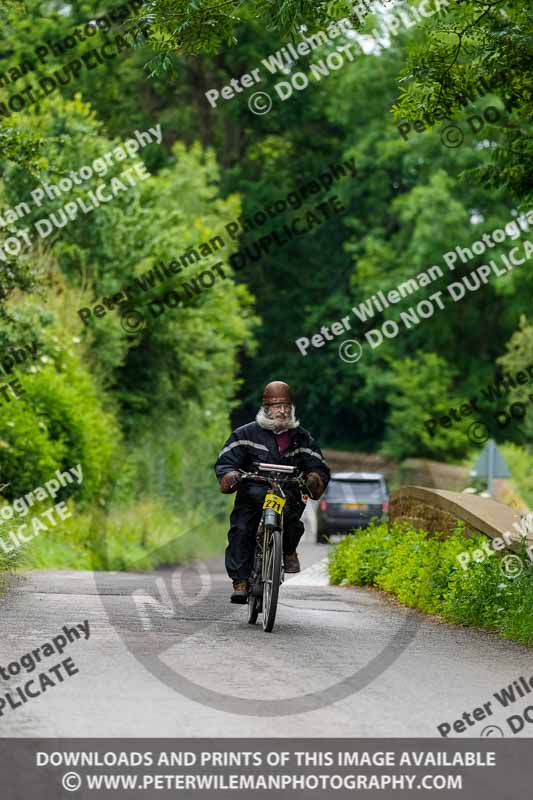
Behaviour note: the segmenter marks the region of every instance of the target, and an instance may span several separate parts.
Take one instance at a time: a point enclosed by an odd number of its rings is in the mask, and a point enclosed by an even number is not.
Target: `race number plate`
[[[264,509],[269,508],[273,509],[276,513],[281,514],[287,499],[281,498],[273,494],[268,493],[265,497],[263,507]]]

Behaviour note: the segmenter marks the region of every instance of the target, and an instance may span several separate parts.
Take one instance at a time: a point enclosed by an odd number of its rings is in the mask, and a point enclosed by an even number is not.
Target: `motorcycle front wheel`
[[[261,597],[254,596],[252,593],[248,597],[248,624],[254,625],[256,622],[261,609]]]
[[[278,529],[271,532],[267,556],[267,564],[263,590],[263,630],[266,632],[271,632],[274,625],[277,608],[279,589],[281,581],[282,549],[281,533]]]

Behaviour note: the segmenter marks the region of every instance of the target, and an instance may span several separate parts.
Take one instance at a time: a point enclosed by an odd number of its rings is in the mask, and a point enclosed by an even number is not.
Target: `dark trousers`
[[[242,497],[238,496],[233,510],[230,517],[230,529],[228,535],[228,544],[225,551],[225,564],[228,575],[233,580],[245,580],[250,577],[253,567],[256,543],[257,530],[261,517],[264,492],[259,493],[248,493]],[[295,551],[304,532],[303,522],[299,519],[304,509],[305,505],[299,497],[288,496],[284,511],[283,553],[291,553]]]

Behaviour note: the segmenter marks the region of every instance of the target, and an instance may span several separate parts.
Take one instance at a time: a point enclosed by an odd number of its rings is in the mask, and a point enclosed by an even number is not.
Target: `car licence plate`
[[[343,509],[349,510],[350,509],[360,509],[367,510],[368,508],[368,504],[360,503],[343,503]]]
[[[263,507],[264,509],[269,508],[273,509],[276,513],[281,514],[287,499],[268,493],[265,497]]]

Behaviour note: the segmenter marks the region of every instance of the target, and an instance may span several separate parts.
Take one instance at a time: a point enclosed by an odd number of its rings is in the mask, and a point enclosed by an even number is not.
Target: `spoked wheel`
[[[279,530],[274,530],[271,535],[267,560],[267,566],[263,590],[263,630],[266,632],[271,632],[273,628],[276,614],[281,576],[282,553],[281,534]]]
[[[256,623],[259,613],[261,609],[261,597],[254,596],[253,594],[249,594],[248,599],[248,623],[252,625]]]

